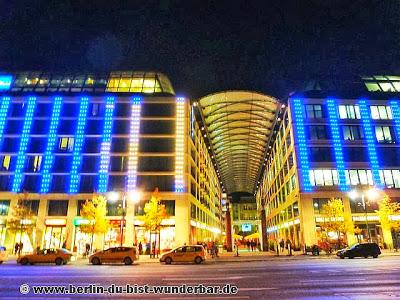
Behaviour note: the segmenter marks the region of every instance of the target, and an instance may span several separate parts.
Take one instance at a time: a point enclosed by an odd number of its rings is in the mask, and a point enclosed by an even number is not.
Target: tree
[[[93,194],[92,199],[87,199],[82,206],[80,213],[82,217],[89,221],[87,224],[83,224],[79,227],[83,233],[91,234],[91,249],[93,249],[93,240],[94,234],[103,233],[107,232],[109,225],[108,221],[105,217],[107,213],[106,199],[102,196],[97,194]]]
[[[391,201],[391,199],[387,196],[389,195],[384,195],[383,199],[378,203],[379,207],[377,211],[375,212],[378,214],[382,228],[383,231],[387,231],[390,232],[393,230],[396,232],[400,227],[400,220],[395,219],[394,220],[392,216],[396,215],[400,215],[400,203]],[[397,240],[396,242],[396,249],[397,247]]]
[[[344,206],[342,200],[338,198],[331,198],[327,204],[322,205],[322,216],[324,217],[324,221],[322,227],[325,231],[330,232],[336,232],[338,237],[338,248],[342,247],[340,239],[341,233],[345,234],[354,232],[354,228],[351,221],[348,217],[344,212]]]
[[[146,229],[150,231],[150,239],[152,232],[160,234],[160,229],[162,220],[168,218],[168,215],[166,211],[165,205],[161,204],[160,196],[159,195],[158,188],[156,188],[151,197],[150,201],[145,204],[144,209],[144,225]]]
[[[28,193],[24,192],[22,196],[18,200],[17,204],[12,207],[11,210],[10,218],[7,223],[8,230],[15,233],[15,234],[19,232],[20,236],[19,237],[19,241],[15,241],[21,243],[23,233],[27,234],[28,237],[31,242],[31,245],[33,245],[32,240],[32,233],[36,225],[36,218],[30,207],[30,203],[28,199]]]

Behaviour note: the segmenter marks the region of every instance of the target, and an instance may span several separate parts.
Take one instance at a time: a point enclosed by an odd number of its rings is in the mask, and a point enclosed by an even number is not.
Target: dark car
[[[350,258],[351,259],[355,257],[363,257],[368,258],[366,257],[372,256],[373,258],[377,258],[381,253],[379,246],[375,243],[362,243],[360,244],[356,244],[348,248],[340,250],[337,252],[337,256],[339,256],[342,260],[346,257]]]

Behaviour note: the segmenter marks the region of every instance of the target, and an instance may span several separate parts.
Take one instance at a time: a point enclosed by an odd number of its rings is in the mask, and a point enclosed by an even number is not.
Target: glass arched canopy
[[[276,98],[260,93],[248,91],[226,91],[209,95],[204,97],[199,100],[199,105],[201,109],[219,169],[223,181],[226,189],[229,193],[238,192],[244,192],[253,193],[257,183],[259,172],[262,166],[268,141],[273,129],[280,104]]]

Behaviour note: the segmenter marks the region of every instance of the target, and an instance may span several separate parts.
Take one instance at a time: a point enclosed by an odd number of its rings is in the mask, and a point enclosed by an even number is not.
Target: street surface
[[[46,265],[20,266],[12,260],[0,266],[0,299],[25,299],[52,298],[73,299],[89,297],[93,299],[100,298],[100,295],[73,296],[69,295],[33,295],[32,290],[26,295],[20,294],[19,289],[20,284],[37,285],[85,285],[94,284],[109,285],[113,284],[124,285],[128,284],[149,285],[178,285],[182,284],[193,285],[197,284],[222,286],[228,283],[236,286],[240,289],[236,295],[210,296],[201,296],[202,299],[356,299],[400,299],[400,256],[394,256],[375,259],[346,259],[305,257],[296,259],[281,257],[271,257],[261,261],[244,261],[238,262],[209,260],[206,264],[198,265],[187,264],[173,265],[167,265],[156,263],[138,263],[132,266],[118,265],[106,265],[96,266],[88,265],[84,259],[65,266]],[[115,295],[113,298],[170,299],[196,299],[194,295],[124,295]],[[110,299],[110,294],[102,296]]]

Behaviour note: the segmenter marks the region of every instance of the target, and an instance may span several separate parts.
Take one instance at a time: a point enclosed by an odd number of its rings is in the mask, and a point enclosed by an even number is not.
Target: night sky
[[[292,1],[286,0],[264,1],[191,1],[166,0],[162,1],[62,0],[53,1],[37,0],[24,1],[0,0],[0,70],[17,71],[21,70],[74,71],[145,70],[158,70],[168,75],[178,93],[194,98],[225,89],[243,89],[256,90],[279,97],[285,98],[289,92],[301,87],[308,80],[316,78],[331,79],[343,78],[347,80],[359,74],[400,74],[400,1],[394,0],[314,0]]]

